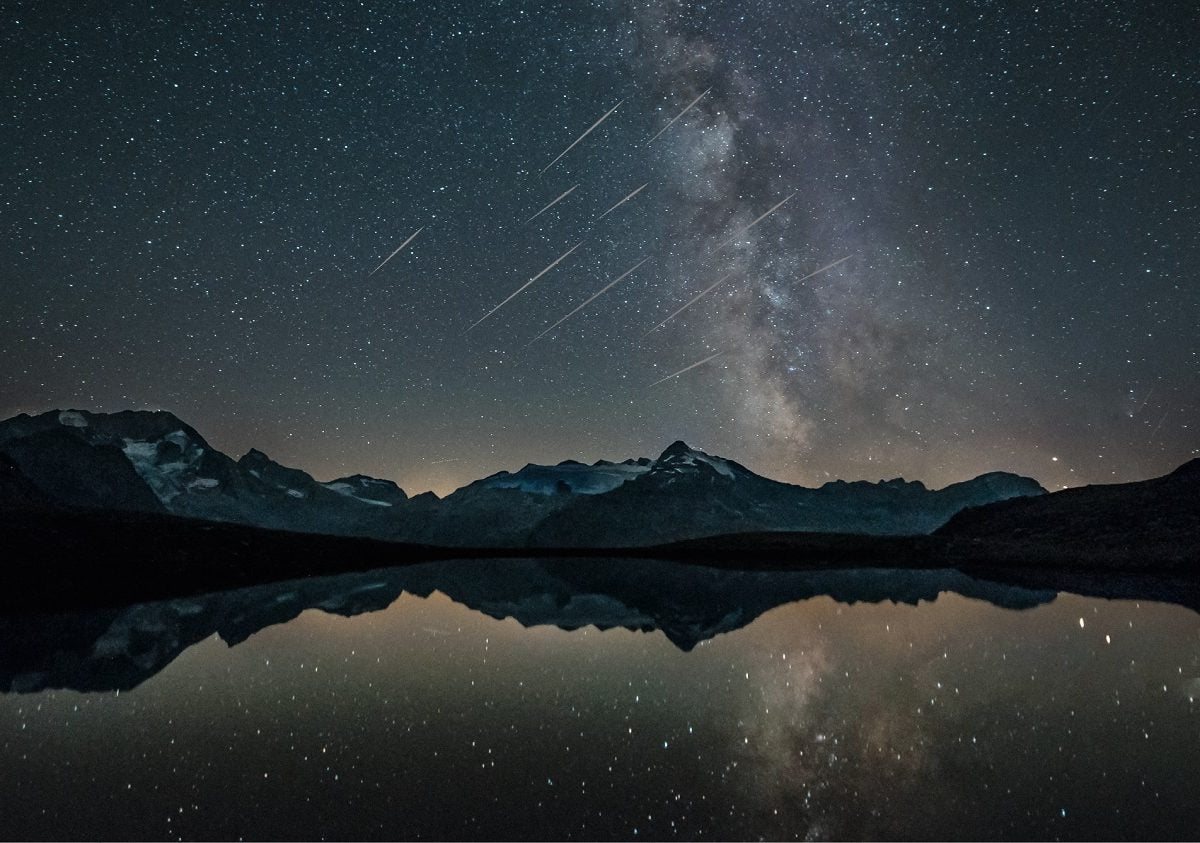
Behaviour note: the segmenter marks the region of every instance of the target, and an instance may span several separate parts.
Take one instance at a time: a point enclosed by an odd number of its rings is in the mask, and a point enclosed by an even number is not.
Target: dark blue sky
[[[498,469],[535,462],[653,455],[677,437],[788,482],[904,476],[939,485],[996,468],[1031,474],[1050,487],[1161,474],[1198,452],[1200,408],[1199,40],[1186,4],[646,3],[77,4],[3,3],[0,143],[8,154],[0,179],[0,415],[53,408],[170,408],[234,456],[253,445],[323,478],[359,470],[439,493]],[[644,258],[640,268],[535,343],[533,338]],[[578,242],[578,249],[476,327],[467,328]],[[649,336],[646,331],[727,274],[730,278]],[[613,114],[544,173],[558,154],[618,102]],[[419,227],[422,233],[377,273],[370,272]],[[705,90],[697,104],[651,144],[646,142]],[[599,221],[604,210],[644,183],[641,193]],[[529,223],[524,220],[576,184],[569,196]],[[654,382],[717,353],[711,361],[651,387]]]

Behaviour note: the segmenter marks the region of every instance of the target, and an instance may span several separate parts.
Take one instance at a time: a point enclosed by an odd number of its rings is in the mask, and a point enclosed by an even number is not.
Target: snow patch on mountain
[[[650,461],[643,459],[614,463],[603,460],[591,465],[570,461],[551,466],[530,464],[515,473],[503,471],[478,482],[485,487],[496,489],[515,489],[533,494],[550,495],[559,492],[565,487],[574,493],[589,495],[603,494],[650,470]]]
[[[79,411],[63,411],[58,414],[58,420],[61,425],[75,427],[88,427],[88,420]]]
[[[195,476],[195,468],[203,456],[203,448],[191,441],[185,431],[179,430],[170,433],[157,440],[122,439],[122,450],[134,468],[162,503],[168,504],[175,498],[193,488],[210,489],[220,484],[214,478],[200,478]]]
[[[693,468],[702,463],[711,467],[718,473],[731,479],[735,479],[735,474],[728,464],[722,459],[710,457],[709,455],[697,452],[691,454],[678,456],[669,459],[661,464],[661,467],[671,470],[683,470],[687,468]]]
[[[679,475],[696,473],[701,465],[707,466],[719,474],[730,479],[737,479],[739,474],[746,474],[745,470],[725,459],[712,456],[704,452],[691,448],[681,441],[677,441],[667,448],[654,463],[651,470],[657,474],[675,474]]]
[[[403,495],[394,484],[389,481],[360,475],[354,476],[320,484],[326,489],[359,502],[371,505],[389,507],[394,506],[392,502],[379,499],[375,496],[384,496]]]
[[[389,502],[372,499],[362,497],[356,493],[356,489],[348,483],[340,482],[322,483],[324,487],[341,495],[348,497],[360,502],[373,505],[389,507],[393,505]]]

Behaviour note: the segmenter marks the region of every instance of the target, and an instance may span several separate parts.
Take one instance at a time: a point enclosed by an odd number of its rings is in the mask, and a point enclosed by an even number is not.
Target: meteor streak
[[[528,343],[529,346],[556,328],[568,319],[625,278],[649,260],[647,257],[619,276],[555,323],[541,333]]]
[[[468,332],[491,316],[502,307],[522,292],[533,283],[553,268],[581,245],[582,241],[560,256],[511,294],[494,308],[470,326],[467,330]]]
[[[623,98],[619,103],[607,112],[593,124],[538,174],[543,174],[555,164],[575,146],[610,116],[625,100]]]
[[[665,132],[677,121],[696,105],[711,89],[711,86],[698,96],[665,126],[646,143],[647,146]]]
[[[725,353],[724,349],[684,368],[674,373],[662,378],[648,386],[647,389],[652,388],[666,381],[676,377],[708,362]]]
[[[849,259],[853,255],[848,255],[825,266],[799,279],[796,283],[802,282],[842,263]]]
[[[747,226],[734,234],[721,243],[712,251],[716,252],[732,241],[742,236],[764,219],[769,216],[785,203],[791,199],[797,193],[794,192],[772,207],[757,218]]]
[[[370,273],[368,277],[372,276],[376,273],[411,242],[423,230],[424,226],[422,226],[411,235],[377,267]]]
[[[1141,403],[1137,411],[1139,413],[1143,410],[1153,394],[1157,384],[1151,385],[1151,387],[1145,398]]]
[[[645,183],[630,193],[606,211],[596,218],[597,223],[601,219],[602,219],[617,208],[634,197],[644,189],[650,183]]]
[[[534,219],[565,198],[576,189],[580,185],[576,184],[563,193],[525,221],[526,224]]]
[[[650,334],[690,307],[718,286],[736,274],[731,272],[720,279],[663,320],[648,331],[643,335],[643,339]]]
[[[1153,430],[1148,441],[1148,444],[1152,443],[1169,415],[1169,412],[1165,412]]]

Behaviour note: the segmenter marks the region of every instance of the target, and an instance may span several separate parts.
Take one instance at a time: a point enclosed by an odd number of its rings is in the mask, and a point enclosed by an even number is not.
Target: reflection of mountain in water
[[[740,628],[775,606],[824,594],[842,602],[891,600],[914,604],[948,590],[1019,610],[1052,600],[1056,592],[999,585],[973,579],[956,571],[868,570],[757,572],[710,569],[659,561],[617,560],[495,560],[439,562],[373,572],[309,579],[117,609],[52,616],[27,615],[0,619],[0,633],[7,644],[0,658],[0,690],[28,692],[56,686],[91,691],[132,688],[162,669],[187,647],[215,633],[232,646],[269,625],[284,623],[310,607],[346,616],[383,609],[404,592],[424,597],[436,590],[470,608],[496,618],[513,618],[525,626],[554,625],[569,630],[589,626],[662,632],[683,651],[718,634]]]
[[[777,572],[715,569],[651,560],[609,559],[601,560],[489,560],[437,562],[371,572],[301,580],[116,609],[57,615],[29,615],[0,618],[0,635],[7,644],[0,656],[0,691],[31,692],[55,686],[90,692],[133,688],[161,670],[186,648],[215,633],[234,646],[265,627],[289,621],[310,607],[345,616],[385,609],[403,592],[425,597],[438,590],[458,603],[496,618],[513,618],[525,626],[552,625],[569,630],[589,626],[661,632],[683,651],[717,635],[743,627],[774,607],[823,595],[843,603],[892,601],[913,604],[949,591],[1011,609],[1025,609],[1053,600],[1057,592],[1052,582],[1040,581],[1017,586],[975,579],[953,569],[925,570],[866,569]],[[1113,596],[1156,596],[1115,590]]]

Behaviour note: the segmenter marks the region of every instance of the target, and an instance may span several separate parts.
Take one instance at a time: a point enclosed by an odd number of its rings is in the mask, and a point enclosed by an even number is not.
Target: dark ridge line
[[[460,547],[395,543],[373,539],[292,532],[164,515],[60,509],[50,510],[0,510],[0,543],[6,559],[0,567],[0,611],[17,612],[120,606],[297,579],[460,559],[653,559],[717,568],[744,570],[806,570],[860,568],[909,569],[953,569],[995,580],[1028,571],[1061,570],[1079,576],[1129,575],[1192,582],[1200,579],[1196,567],[1173,564],[1096,564],[1092,557],[1053,547],[1017,548],[999,554],[982,545],[937,535],[903,536],[779,532],[727,534],[660,545],[631,547]]]

